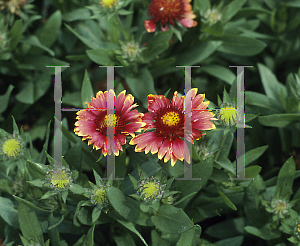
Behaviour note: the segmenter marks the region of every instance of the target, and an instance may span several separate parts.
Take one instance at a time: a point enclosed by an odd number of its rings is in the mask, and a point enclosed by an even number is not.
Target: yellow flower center
[[[116,5],[117,1],[118,0],[101,0],[101,4],[103,7],[107,7],[110,8],[114,5]]]
[[[221,121],[225,122],[227,124],[234,123],[232,122],[236,121],[237,115],[236,108],[228,107],[224,108],[223,107],[220,111],[220,115]]]
[[[158,194],[159,190],[159,184],[152,182],[150,182],[144,185],[144,187],[145,187],[143,191],[145,198],[154,197]]]
[[[93,197],[96,203],[101,204],[103,204],[105,202],[106,198],[106,193],[104,189],[102,188],[100,188],[94,193],[94,197]]]
[[[178,124],[178,123],[180,120],[179,114],[175,112],[168,112],[162,116],[161,119],[164,125],[170,126],[174,126],[174,125]]]
[[[104,122],[105,127],[107,126],[112,127],[116,125],[118,120],[118,119],[115,114],[113,115],[111,114],[107,115],[109,116],[105,115]]]
[[[300,222],[297,227],[297,230],[300,234]]]
[[[61,189],[62,189],[66,187],[70,181],[70,176],[67,170],[60,170],[62,171],[57,170],[59,171],[54,171],[52,174],[51,181],[51,185],[52,183],[53,187],[57,187]]]
[[[11,158],[15,157],[20,153],[21,149],[21,145],[19,141],[13,138],[12,139],[8,139],[3,145],[3,153],[9,157]]]

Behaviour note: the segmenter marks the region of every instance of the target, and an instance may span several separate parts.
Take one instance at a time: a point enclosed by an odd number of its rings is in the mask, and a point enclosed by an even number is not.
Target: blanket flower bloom
[[[175,165],[177,158],[181,160],[186,159],[189,164],[190,162],[190,153],[188,151],[188,156],[184,157],[184,149],[188,150],[187,146],[182,138],[185,138],[193,144],[193,139],[198,139],[204,134],[200,131],[206,130],[215,129],[215,125],[210,120],[216,120],[213,113],[206,109],[210,101],[203,102],[206,95],[202,94],[196,95],[198,89],[194,88],[187,93],[187,97],[192,99],[191,128],[193,132],[184,134],[185,118],[184,102],[185,98],[184,96],[178,97],[177,92],[175,92],[171,103],[165,96],[159,95],[148,95],[147,107],[149,112],[144,115],[143,120],[146,124],[143,130],[152,129],[149,131],[141,134],[133,138],[130,142],[130,144],[136,144],[135,151],[140,152],[145,151],[146,155],[150,150],[152,154],[158,153],[158,158],[161,159],[164,157],[164,163],[171,159],[171,166]]]
[[[197,25],[197,22],[193,20],[196,16],[193,13],[192,7],[190,3],[191,0],[152,0],[149,6],[148,11],[152,18],[144,21],[144,25],[148,33],[149,32],[154,32],[156,28],[156,23],[160,21],[161,25],[161,30],[164,31],[169,30],[169,28],[166,24],[170,24],[174,26],[174,20],[178,21],[184,26],[189,28]]]
[[[91,102],[86,104],[88,105],[88,109],[80,110],[77,114],[78,121],[76,122],[74,132],[79,136],[83,136],[82,140],[88,139],[88,145],[93,144],[93,148],[97,150],[102,148],[102,152],[105,157],[107,154],[107,126],[114,126],[114,146],[109,150],[113,149],[113,153],[118,157],[120,149],[122,152],[122,147],[126,142],[126,135],[136,136],[134,132],[139,132],[145,124],[142,120],[143,114],[136,110],[131,110],[139,105],[133,104],[134,98],[131,94],[125,96],[125,90],[120,93],[116,98],[114,91],[110,89],[110,98],[114,98],[115,112],[112,119],[111,115],[107,115],[107,104],[108,92],[99,91],[95,97],[97,98],[91,97]]]

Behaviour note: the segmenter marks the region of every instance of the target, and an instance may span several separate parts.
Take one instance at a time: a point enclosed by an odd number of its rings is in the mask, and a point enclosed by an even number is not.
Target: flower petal
[[[149,20],[145,20],[144,23],[145,28],[147,31],[148,32],[154,32],[156,28],[156,23],[151,19],[152,20],[147,21]]]

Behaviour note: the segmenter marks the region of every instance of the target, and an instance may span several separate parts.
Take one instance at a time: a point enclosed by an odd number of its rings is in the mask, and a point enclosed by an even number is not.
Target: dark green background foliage
[[[97,0],[44,0],[40,1],[28,1],[15,15],[5,8],[0,11],[0,135],[1,145],[10,134],[19,135],[25,145],[20,159],[8,160],[0,157],[0,238],[5,245],[82,245],[121,246],[125,245],[180,246],[300,245],[300,232],[297,227],[300,222],[300,55],[300,2],[296,0],[195,0],[191,2],[198,25],[188,29],[177,23],[167,31],[161,32],[159,26],[155,33],[146,33],[143,21],[151,18],[147,12],[148,0],[121,0],[115,9],[103,9]],[[115,90],[117,95],[124,90],[133,95],[139,112],[147,113],[147,94],[164,95],[171,99],[175,90],[184,95],[184,69],[175,66],[193,65],[202,66],[192,69],[192,85],[211,102],[209,108],[219,108],[222,102],[236,101],[236,69],[229,65],[247,65],[253,67],[245,69],[245,149],[246,177],[254,180],[229,180],[236,176],[236,127],[226,127],[217,122],[215,130],[207,131],[205,138],[195,141],[192,158],[193,176],[202,180],[175,180],[183,175],[184,169],[183,162],[178,160],[174,167],[158,159],[156,154],[135,153],[134,147],[126,144],[116,160],[116,176],[124,180],[102,181],[100,177],[106,177],[106,159],[100,151],[95,150],[79,137],[74,134],[75,112],[62,112],[62,125],[63,165],[72,171],[72,183],[63,191],[47,186],[47,178],[53,167],[54,119],[54,69],[45,65],[70,65],[62,70],[62,108],[82,108],[97,91],[106,91],[106,69],[98,66],[124,66],[115,70]],[[163,199],[148,203],[136,193],[140,179],[154,176],[166,184]],[[95,205],[90,199],[94,187],[103,187],[107,201],[105,206]],[[136,56],[124,54],[124,46],[130,42],[137,43],[139,50]],[[217,12],[216,19],[209,15],[209,10],[214,8]]]

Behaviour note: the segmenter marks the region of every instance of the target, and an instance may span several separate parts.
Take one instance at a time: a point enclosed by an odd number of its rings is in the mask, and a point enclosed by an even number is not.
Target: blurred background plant
[[[45,0],[41,1],[1,0],[0,6],[0,237],[4,245],[180,245],[299,245],[300,147],[300,35],[299,1],[289,0],[192,0],[174,0],[174,8],[165,8],[169,1],[149,0]],[[116,65],[114,77],[116,95],[124,90],[133,95],[139,112],[147,113],[147,94],[164,95],[171,100],[175,90],[184,95],[185,70],[176,66],[202,65],[192,69],[192,85],[210,101],[209,107],[219,116],[215,130],[209,131],[193,145],[193,177],[202,179],[192,181],[175,179],[184,175],[184,163],[178,159],[174,167],[158,159],[156,155],[134,152],[134,146],[126,145],[115,160],[116,177],[123,180],[106,181],[106,159],[101,152],[94,150],[73,133],[77,112],[62,111],[62,139],[63,169],[56,170],[53,165],[54,121],[54,70],[46,65],[71,66],[62,70],[62,108],[84,108],[91,95],[107,90],[106,69],[98,66]],[[236,70],[229,65],[249,65],[253,68],[245,68],[245,154],[246,177],[255,179],[251,181],[232,180],[236,177],[236,137],[235,116],[233,112],[222,113],[221,108],[236,108]],[[157,19],[153,19],[157,27],[153,33],[146,32],[145,23],[155,17],[148,12],[149,3],[158,7]],[[162,26],[159,19],[166,16],[170,19]],[[188,13],[178,14],[184,6]]]

